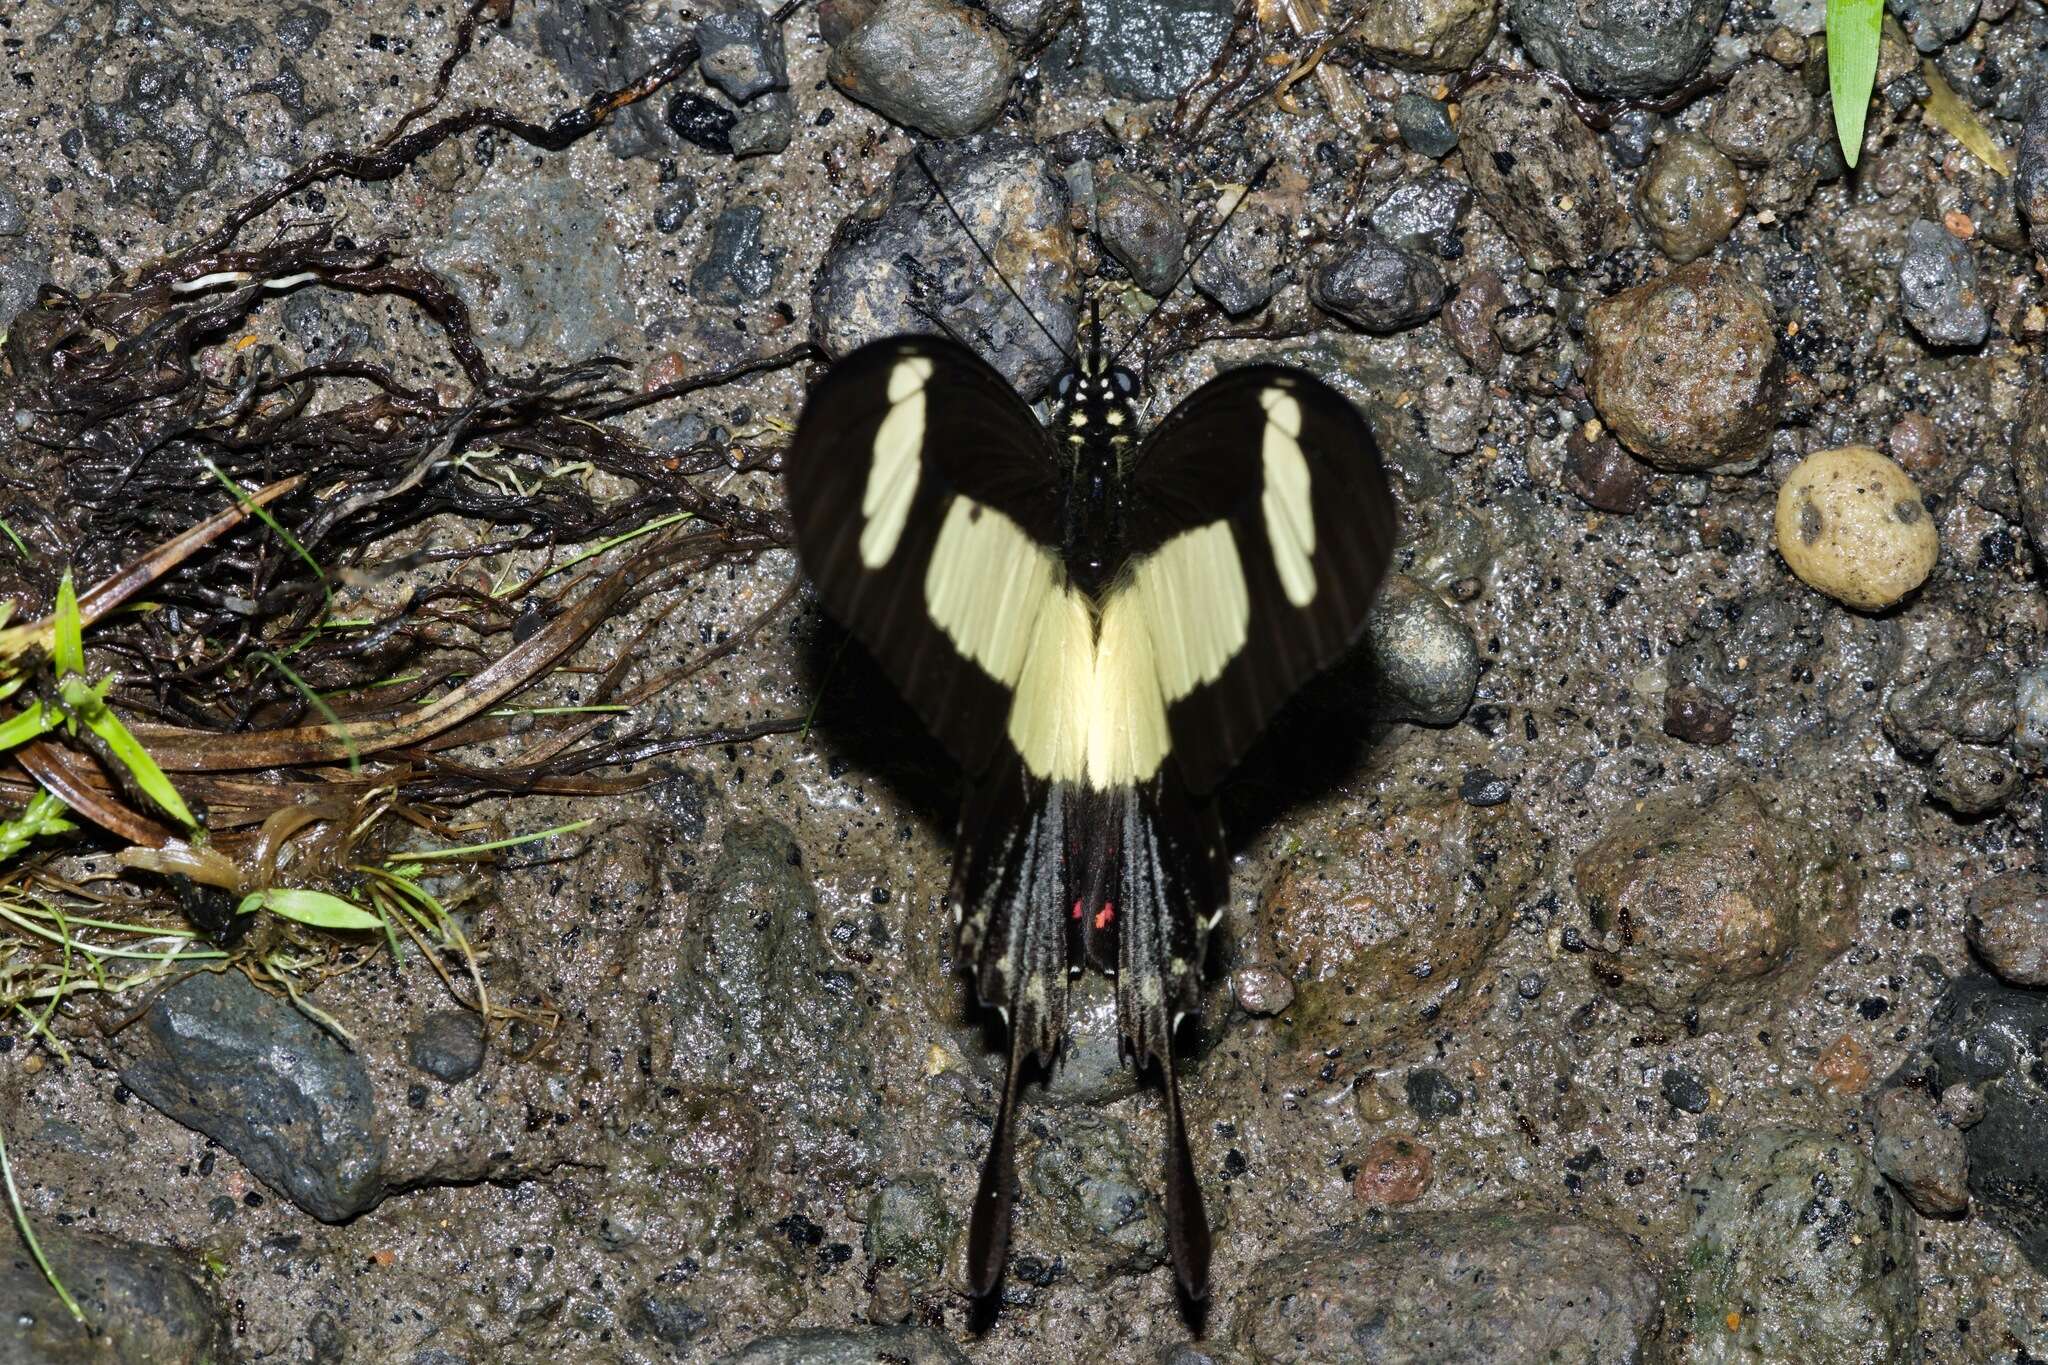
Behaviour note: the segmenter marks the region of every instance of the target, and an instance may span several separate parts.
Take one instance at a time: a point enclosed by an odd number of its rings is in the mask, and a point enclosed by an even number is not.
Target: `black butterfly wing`
[[[1152,628],[1166,700],[1174,763],[1192,793],[1211,794],[1290,695],[1357,641],[1391,555],[1397,515],[1370,428],[1348,400],[1304,371],[1258,364],[1224,373],[1181,402],[1145,441],[1136,458],[1129,499],[1130,555],[1120,591],[1140,594]]]
[[[785,461],[785,480],[800,556],[828,609],[864,643],[933,733],[976,778],[997,762],[1031,624],[1050,594],[1064,592],[1064,573],[1053,550],[1059,518],[1056,456],[1043,429],[1009,385],[987,363],[957,344],[934,336],[880,340],[846,355],[812,388]]]

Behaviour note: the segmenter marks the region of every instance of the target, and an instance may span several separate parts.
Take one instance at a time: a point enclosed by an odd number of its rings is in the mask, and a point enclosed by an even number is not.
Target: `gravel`
[[[1731,233],[1747,206],[1747,187],[1735,164],[1708,139],[1696,133],[1683,133],[1667,141],[1653,153],[1636,187],[1635,215],[1659,250],[1674,263],[1685,264],[1708,254]]]
[[[1561,74],[1583,93],[1602,99],[1642,99],[1666,95],[1688,82],[1706,63],[1726,0],[1535,0],[1508,0],[1507,11],[1510,24],[1535,63]]]
[[[1582,269],[1617,242],[1620,216],[1611,177],[1595,135],[1542,83],[1526,78],[1494,77],[1475,85],[1464,97],[1460,136],[1467,173],[1481,205],[1536,264],[1558,263]]]
[[[1444,302],[1446,291],[1443,275],[1431,257],[1371,234],[1351,247],[1341,257],[1313,272],[1309,293],[1318,306],[1366,332],[1385,334],[1411,328],[1433,317]]]
[[[978,12],[947,0],[882,0],[861,24],[833,47],[828,72],[837,88],[896,122],[938,138],[959,138],[988,126],[1000,112],[1016,74],[1016,60],[1007,38]]]
[[[1897,272],[1904,317],[1929,345],[1944,347],[1974,347],[1983,344],[1990,331],[1990,314],[1978,291],[1976,267],[1966,244],[1937,223],[1922,218],[1912,223]]]

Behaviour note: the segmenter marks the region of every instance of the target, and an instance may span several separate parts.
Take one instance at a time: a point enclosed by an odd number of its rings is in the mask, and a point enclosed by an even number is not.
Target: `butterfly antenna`
[[[927,161],[922,145],[914,149],[916,162],[963,233],[1009,294],[1070,367],[1076,365],[1076,358],[1068,343],[1063,343],[1029,305],[976,236],[948,195],[943,185]]]
[[[1155,302],[1140,320],[1129,337],[1111,356],[1110,362],[1113,366],[1140,338],[1153,318],[1189,275],[1247,200],[1257,191],[1274,163],[1274,157],[1268,156],[1258,167],[1244,188],[1218,222],[1208,233],[1196,250],[1190,254],[1168,287],[1159,294]]]

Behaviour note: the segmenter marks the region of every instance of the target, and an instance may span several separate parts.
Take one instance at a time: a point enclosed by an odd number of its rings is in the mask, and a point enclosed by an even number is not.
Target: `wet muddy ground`
[[[0,1360],[493,1361],[2035,1360],[2048,1354],[2048,887],[2037,874],[2048,741],[2048,403],[2040,377],[2048,208],[2048,17],[2036,0],[1912,4],[1886,46],[1861,167],[1848,175],[1831,140],[1817,5],[1612,6],[1562,41],[1541,1],[1376,7],[1280,97],[1253,99],[1314,49],[1315,7],[1111,0],[1079,7],[832,0],[780,22],[721,12],[702,68],[562,153],[467,135],[384,184],[331,183],[278,209],[425,262],[458,288],[504,369],[611,353],[637,388],[817,338],[835,349],[938,313],[1035,394],[1058,364],[906,155],[917,144],[1020,293],[1069,336],[1079,286],[1099,287],[1120,335],[1266,157],[1273,169],[1155,324],[1152,415],[1230,360],[1276,356],[1323,374],[1369,412],[1403,505],[1402,545],[1369,642],[1286,711],[1224,796],[1238,861],[1208,1016],[1183,1037],[1191,1128],[1217,1234],[1214,1301],[1190,1319],[1165,1268],[1159,1095],[1120,1065],[1107,989],[1078,984],[1071,1050],[1025,1114],[1013,1269],[992,1322],[962,1295],[962,1228],[1002,1074],[953,966],[944,910],[956,776],[876,670],[816,608],[786,549],[719,568],[598,634],[592,651],[640,650],[645,675],[755,633],[629,723],[651,736],[795,717],[800,729],[670,758],[639,793],[489,807],[504,833],[595,817],[591,827],[449,879],[494,995],[536,1016],[480,1031],[415,953],[334,978],[313,999],[358,1040],[353,1051],[237,976],[194,978],[111,1038],[81,1014],[63,1066],[20,1031],[3,1037],[5,1134],[27,1210],[110,1333],[82,1342],[20,1257],[8,1273]],[[84,294],[190,239],[299,162],[377,139],[428,92],[461,11],[451,5],[28,3],[0,14],[0,320],[52,282]],[[628,79],[699,25],[672,5],[520,3],[456,71],[449,98],[545,114]],[[375,358],[417,385],[461,386],[431,325],[405,305],[316,288],[281,293],[250,329],[284,359]],[[774,451],[803,398],[794,367],[629,417],[658,446]],[[1816,511],[1779,554],[1779,488],[1807,455],[1856,443],[1884,452],[1913,491],[1835,537]],[[1938,79],[2016,165],[2002,176],[1922,115]],[[769,470],[707,479],[763,509],[781,496]],[[1931,526],[1939,556],[1895,591]]]

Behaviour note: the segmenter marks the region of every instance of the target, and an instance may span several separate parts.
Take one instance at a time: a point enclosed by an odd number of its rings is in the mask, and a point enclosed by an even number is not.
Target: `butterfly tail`
[[[1010,1058],[1003,1095],[971,1213],[968,1252],[969,1288],[974,1297],[986,1298],[998,1291],[1006,1264],[1015,1186],[1014,1159],[1014,1121],[1021,1074],[1027,1060],[1021,1034],[1013,1034]]]

